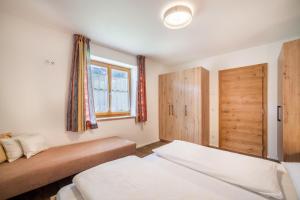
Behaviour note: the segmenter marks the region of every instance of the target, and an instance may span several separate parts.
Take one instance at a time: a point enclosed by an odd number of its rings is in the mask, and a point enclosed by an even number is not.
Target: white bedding
[[[65,186],[59,190],[56,196],[56,200],[84,200],[80,193],[77,189],[75,185],[75,184],[71,183],[73,184],[70,184],[66,186]]]
[[[135,156],[129,156],[124,158],[103,164],[90,169],[75,176],[73,182],[85,200],[146,200],[154,200],[158,199],[169,200],[197,200],[201,199],[210,200],[224,200],[228,199],[222,194],[208,188],[202,187],[169,173],[165,170],[160,168],[160,167]]]
[[[283,199],[283,195],[281,191],[278,179],[278,164],[274,162],[234,153],[211,148],[187,142],[175,140],[171,143],[153,150],[158,155],[168,160],[192,169],[219,179],[245,188],[246,189],[259,193],[263,195],[279,199]]]
[[[300,200],[300,163],[284,162],[282,163],[288,172],[289,176],[290,177],[292,181],[299,198]]]
[[[279,188],[275,188],[273,197],[278,197],[276,193],[278,189],[283,199],[292,200],[297,200],[297,195],[294,186],[288,174],[283,165],[259,159],[241,155],[231,155],[232,153],[225,152],[195,145],[188,143],[176,142],[154,150],[156,153],[142,159],[135,156],[130,156],[110,162],[102,164],[80,173],[73,178],[73,184],[62,188],[57,195],[57,200],[122,200],[159,199],[174,200],[197,199],[225,199],[261,200],[272,199],[272,197],[259,194],[273,187],[274,180]],[[274,166],[276,166],[276,177],[274,178]],[[255,182],[261,181],[261,188],[259,188],[260,183]],[[269,187],[264,187],[266,183]]]
[[[154,165],[156,165],[170,174],[186,181],[194,184],[207,190],[211,190],[212,192],[217,193],[221,195],[226,199],[241,199],[238,197],[243,197],[243,200],[264,200],[269,199],[257,194],[225,182],[219,180],[206,175],[176,164],[157,156],[154,154],[150,155],[142,159],[147,161]],[[69,184],[71,185],[66,186],[59,191],[57,195],[57,200],[83,200],[83,198],[78,190],[74,184]],[[291,181],[286,173],[282,173],[280,181],[284,195],[284,199],[291,200],[296,200],[297,198],[296,193],[291,182]],[[98,186],[94,186],[95,190],[97,190]]]
[[[193,183],[200,187],[204,187],[218,193],[222,194],[226,199],[233,199],[231,200],[240,199],[241,196],[243,200],[262,200],[271,199],[273,198],[268,198],[259,194],[246,190],[242,188],[229,183],[225,182],[204,174],[177,164],[169,161],[160,157],[155,154],[152,154],[142,159],[147,160],[152,163],[157,165],[174,175]],[[280,183],[284,197],[283,199],[290,200],[298,200],[297,195],[295,189],[291,180],[285,170],[281,170],[279,175]]]

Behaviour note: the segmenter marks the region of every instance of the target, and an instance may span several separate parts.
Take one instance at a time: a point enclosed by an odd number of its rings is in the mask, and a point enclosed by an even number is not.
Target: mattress
[[[174,163],[153,154],[143,158],[143,159],[157,165],[168,173],[183,179],[201,187],[207,190],[211,190],[212,192],[216,192],[223,195],[225,199],[236,199],[242,196],[244,200],[263,200],[270,199],[260,195],[223,181],[217,179],[204,174],[200,173],[188,168]],[[284,199],[292,200],[297,199],[297,195],[294,188],[292,183],[287,173],[283,171],[281,175],[280,174],[280,179],[282,190],[284,194]],[[57,197],[58,200],[83,200],[80,194],[75,185],[71,184],[64,187],[58,192]]]

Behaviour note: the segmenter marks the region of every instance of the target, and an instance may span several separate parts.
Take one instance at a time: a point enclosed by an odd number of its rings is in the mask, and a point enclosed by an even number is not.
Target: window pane
[[[129,101],[129,86],[128,81],[129,77],[128,76],[128,72],[120,70],[113,69],[111,70],[112,76],[112,81],[111,85],[112,89],[111,96],[111,108],[112,112],[129,112],[130,108]]]
[[[94,65],[92,65],[92,76],[93,90],[94,100],[95,112],[108,112],[109,108],[108,81],[108,75],[107,68],[103,67],[99,67]]]

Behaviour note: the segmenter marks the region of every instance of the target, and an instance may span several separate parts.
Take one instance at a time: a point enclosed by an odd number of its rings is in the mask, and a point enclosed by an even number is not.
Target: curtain
[[[80,132],[86,131],[87,129],[91,129],[98,128],[95,115],[93,95],[91,76],[90,57],[90,40],[80,35],[74,35],[74,43],[73,56],[69,88],[68,104],[67,115],[67,131]]]
[[[143,56],[137,56],[138,77],[137,90],[137,114],[136,121],[139,122],[146,122],[147,120],[147,112],[146,93],[146,89],[145,70],[145,57]]]

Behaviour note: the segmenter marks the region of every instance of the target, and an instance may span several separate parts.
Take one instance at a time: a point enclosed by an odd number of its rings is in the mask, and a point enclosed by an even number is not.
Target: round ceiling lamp
[[[168,9],[164,12],[163,17],[164,25],[169,28],[172,29],[180,29],[185,27],[191,23],[192,19],[192,11],[190,7],[183,5],[176,5]]]

